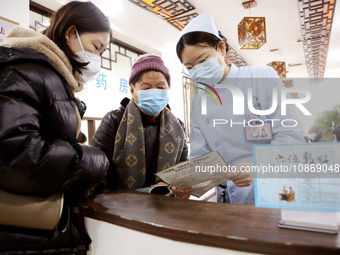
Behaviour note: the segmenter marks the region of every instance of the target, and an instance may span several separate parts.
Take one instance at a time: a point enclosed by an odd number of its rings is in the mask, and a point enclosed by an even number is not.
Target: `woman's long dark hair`
[[[182,54],[185,46],[188,45],[205,45],[210,46],[215,48],[221,40],[219,38],[212,34],[204,32],[192,32],[185,34],[182,36],[177,44],[176,49],[177,55],[181,62],[182,62]],[[226,44],[226,51],[227,53],[229,48],[228,46],[226,38],[219,32],[219,34],[223,40]]]
[[[110,32],[110,38],[112,37],[112,33],[108,19],[99,8],[89,1],[88,2],[72,1],[62,7],[52,15],[50,25],[43,33],[49,38],[56,43],[59,48],[64,52],[69,59],[74,70],[80,71],[81,68],[87,65],[87,63],[81,63],[76,60],[76,56],[69,47],[65,38],[65,34],[68,28],[74,25],[78,31],[79,35],[86,32]]]

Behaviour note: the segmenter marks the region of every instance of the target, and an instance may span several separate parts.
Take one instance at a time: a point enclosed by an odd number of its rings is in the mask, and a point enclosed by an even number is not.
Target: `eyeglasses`
[[[182,73],[183,73],[188,76],[192,77],[193,76],[201,71],[203,71],[209,69],[211,65],[211,62],[207,60],[214,56],[210,56],[208,57],[202,58],[197,60],[194,65],[183,65],[183,68]],[[218,51],[215,48],[216,52],[216,57],[218,52]]]

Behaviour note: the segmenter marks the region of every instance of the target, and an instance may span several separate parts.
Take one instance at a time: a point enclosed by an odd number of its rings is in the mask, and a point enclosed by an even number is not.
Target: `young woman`
[[[225,59],[228,49],[225,39],[215,26],[212,16],[207,13],[203,13],[190,22],[181,32],[177,47],[177,54],[187,74],[199,85],[216,91],[221,99],[221,105],[215,107],[213,100],[209,100],[204,93],[199,93],[193,102],[191,120],[192,129],[190,158],[202,155],[212,150],[218,150],[228,164],[238,166],[251,165],[252,159],[252,149],[253,141],[246,140],[245,132],[248,127],[251,133],[251,126],[247,125],[249,121],[257,121],[269,119],[282,120],[279,104],[275,113],[265,116],[254,115],[249,109],[247,104],[248,88],[252,88],[253,94],[253,107],[258,110],[269,109],[272,105],[272,88],[279,88],[283,86],[272,67],[260,66],[254,67],[248,66],[239,68],[234,65],[226,64]],[[234,203],[254,203],[254,194],[252,177],[243,175],[233,181],[229,181],[219,188],[218,201]],[[304,143],[302,126],[286,128],[279,125],[273,125],[271,132],[273,138],[271,143]],[[232,90],[244,93],[244,114],[234,114],[232,109],[241,106],[233,104]],[[290,108],[284,119],[296,119]],[[206,114],[201,112],[202,106],[206,106]],[[268,136],[262,142],[268,144]],[[216,120],[220,120],[220,124],[216,125]],[[261,142],[260,138],[255,141]]]
[[[94,147],[76,143],[80,130],[81,118],[85,109],[74,96],[75,92],[81,90],[84,83],[100,72],[101,55],[110,41],[111,33],[109,21],[99,9],[90,2],[78,2],[74,1],[60,8],[51,18],[50,26],[41,34],[25,28],[16,27],[7,35],[0,50],[0,190],[18,195],[33,196],[49,196],[56,193],[64,193],[64,210],[58,227],[53,230],[36,230],[15,228],[0,226],[0,245],[2,251],[41,254],[85,254],[89,239],[77,230],[70,220],[69,205],[77,203],[87,190],[101,182],[105,175],[108,167],[108,161],[104,153]]]

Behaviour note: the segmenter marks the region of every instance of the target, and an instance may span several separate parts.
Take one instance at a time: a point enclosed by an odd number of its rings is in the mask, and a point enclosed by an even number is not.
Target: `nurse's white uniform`
[[[274,119],[272,128],[273,136],[272,144],[288,144],[305,143],[303,136],[303,127],[297,116],[297,107],[293,105],[287,105],[287,113],[285,116],[281,115],[280,93],[283,86],[274,69],[268,66],[248,66],[239,68],[232,64],[227,78],[218,85],[222,87],[225,84],[230,84],[236,86],[243,91],[244,99],[244,115],[233,115],[233,96],[228,88],[215,88],[222,101],[222,107],[220,104],[216,105],[211,97],[206,92],[200,92],[193,101],[191,113],[191,124],[192,126],[190,159],[199,156],[213,150],[217,150],[229,165],[236,165],[242,162],[253,162],[252,147],[254,143],[247,141],[245,137],[245,133],[244,122],[247,123],[251,114],[247,104],[248,91],[248,87],[251,87],[253,91],[253,103],[261,110],[266,110],[271,108],[272,104],[272,96],[273,88],[278,88],[278,104],[275,112],[266,116],[260,116],[261,120]],[[254,189],[253,185],[246,187],[236,187],[232,181],[227,182],[225,201],[231,203],[254,204]],[[284,127],[280,122],[284,120],[293,119],[299,123],[296,127]],[[207,104],[207,113],[202,115],[202,100],[204,96]],[[217,200],[221,202],[224,200],[221,195],[222,189],[218,188],[218,196]],[[215,119],[223,119],[220,123],[229,122],[226,124],[213,125]],[[289,121],[285,121],[284,126],[293,126],[295,122]]]

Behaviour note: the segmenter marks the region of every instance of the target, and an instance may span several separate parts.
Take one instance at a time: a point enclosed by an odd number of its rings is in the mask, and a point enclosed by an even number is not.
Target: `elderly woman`
[[[156,179],[154,174],[175,164],[187,160],[188,152],[188,148],[185,139],[183,123],[175,117],[168,106],[168,94],[170,86],[170,76],[169,71],[160,57],[150,54],[145,54],[138,58],[132,68],[131,75],[129,81],[131,87],[132,101],[124,97],[119,108],[106,114],[92,141],[92,145],[104,151],[110,161],[110,165],[107,176],[107,181],[109,188],[113,190],[120,189],[130,189],[134,190],[160,184]],[[188,198],[191,192],[191,188],[183,190],[173,187],[172,190],[177,195],[184,198]]]

